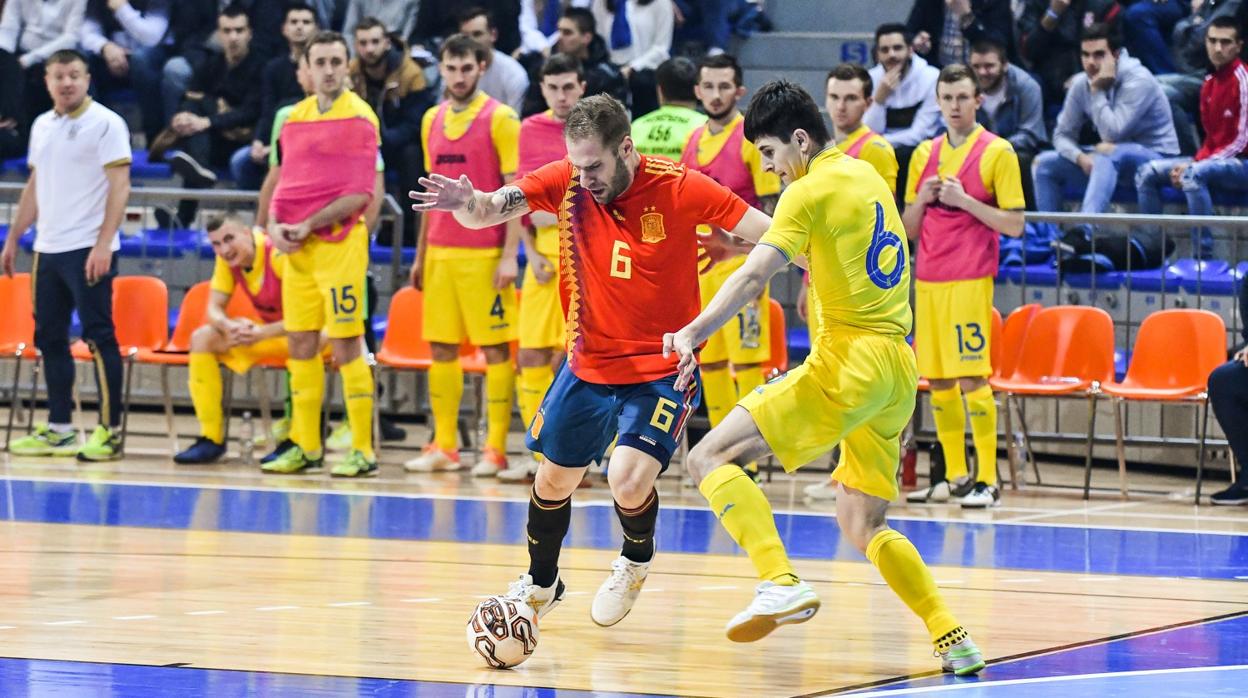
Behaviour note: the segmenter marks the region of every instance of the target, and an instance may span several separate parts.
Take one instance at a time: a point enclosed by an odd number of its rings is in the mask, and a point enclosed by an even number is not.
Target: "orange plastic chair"
[[[1034,303],[1015,308],[1004,322],[999,334],[1001,340],[996,342],[996,334],[994,337],[992,362],[994,367],[994,377],[1011,376],[1015,369],[1031,323],[1041,306]]]
[[[206,322],[206,310],[211,291],[210,282],[204,281],[194,285],[186,292],[180,305],[179,314],[172,336],[166,344],[157,350],[140,350],[136,358],[140,364],[159,365],[163,407],[172,448],[175,452],[179,449],[172,402],[172,396],[168,378],[170,366],[188,366],[192,333]]]
[[[1209,406],[1207,380],[1210,373],[1225,361],[1226,329],[1221,317],[1209,311],[1190,309],[1172,309],[1155,312],[1145,317],[1137,335],[1128,371],[1122,382],[1109,382],[1102,386],[1102,392],[1114,401],[1115,429],[1121,493],[1127,495],[1122,404],[1126,401],[1178,402],[1201,405],[1202,416],[1199,436],[1196,505],[1200,502]]]
[[[785,317],[783,307],[777,299],[771,297],[769,307],[770,336],[769,340],[770,358],[763,366],[765,376],[769,378],[787,372],[789,368],[789,363]]]
[[[0,314],[0,358],[12,358],[15,362],[12,395],[5,440],[6,445],[10,441],[15,415],[20,409],[19,393],[20,377],[23,359],[30,358],[38,360],[38,353],[34,346],[34,327],[31,274],[22,273],[9,277],[0,275],[0,306],[6,310]],[[38,369],[36,364],[35,380],[32,389],[31,407],[33,411]]]
[[[993,389],[1005,393],[1006,433],[1013,434],[1011,404],[1013,400],[1034,397],[1060,398],[1081,397],[1088,400],[1088,437],[1085,461],[1085,500],[1088,496],[1096,412],[1095,400],[1103,384],[1113,379],[1114,328],[1112,319],[1103,309],[1085,306],[1059,306],[1042,309],[1036,313],[1030,325],[1013,371],[1010,375],[989,379]],[[1039,484],[1040,477],[1026,424],[1020,412],[1020,423],[1032,466]],[[1012,477],[1017,481],[1017,454],[1011,437],[1008,441],[1007,451]]]

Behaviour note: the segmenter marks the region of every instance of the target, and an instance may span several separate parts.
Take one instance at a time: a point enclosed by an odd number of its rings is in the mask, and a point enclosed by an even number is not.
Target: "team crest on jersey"
[[[642,227],[642,242],[647,243],[656,243],[666,239],[666,234],[664,226],[663,215],[655,210],[655,207],[646,207],[640,219]]]

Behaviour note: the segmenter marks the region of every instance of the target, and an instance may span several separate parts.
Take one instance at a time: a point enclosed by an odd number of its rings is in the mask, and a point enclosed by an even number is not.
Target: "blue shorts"
[[[678,445],[689,416],[698,408],[701,394],[700,374],[696,373],[684,392],[674,390],[675,374],[649,382],[634,384],[595,384],[578,379],[565,363],[558,372],[526,434],[526,446],[556,464],[568,467],[583,467],[601,459],[615,436],[619,436],[618,445],[637,449],[655,458],[665,471]]]

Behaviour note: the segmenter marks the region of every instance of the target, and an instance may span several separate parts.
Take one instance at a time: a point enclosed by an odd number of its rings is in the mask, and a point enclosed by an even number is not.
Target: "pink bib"
[[[914,276],[921,281],[942,282],[980,278],[997,275],[999,258],[999,233],[964,210],[947,207],[937,201],[927,206],[922,224]],[[977,138],[957,175],[968,195],[981,202],[991,205],[996,205],[996,198],[987,191],[982,180],[980,165],[984,151],[997,136],[985,130]],[[946,136],[934,138],[931,152],[918,184],[938,174],[939,162]]]
[[[728,137],[723,147],[711,162],[704,166],[699,165],[697,154],[698,144],[707,126],[703,125],[694,130],[687,142],[680,161],[690,168],[701,172],[732,191],[747,202],[751,207],[760,208],[760,202],[755,189],[752,173],[741,157],[742,145],[744,140],[743,129],[744,120],[739,120]]]
[[[866,133],[848,147],[844,152],[849,156],[853,158],[858,159],[862,150],[869,141],[875,134],[872,130],[868,129]]]
[[[260,262],[263,266],[263,271],[261,285],[258,293],[252,293],[247,283],[242,270],[236,266],[229,269],[235,281],[235,289],[240,290],[247,295],[262,320],[266,323],[276,322],[283,318],[282,309],[282,281],[273,270],[271,260],[273,249],[272,242],[265,237],[265,244]]]
[[[495,191],[503,186],[499,160],[491,134],[492,115],[501,104],[490,97],[465,133],[456,139],[447,138],[444,131],[445,117],[450,105],[449,100],[439,106],[431,125],[428,156],[432,172],[454,179],[466,174],[476,189],[486,192]],[[429,244],[442,247],[481,248],[502,247],[505,236],[505,224],[474,230],[460,225],[449,212],[431,211],[426,214],[429,220],[427,230]]]
[[[378,147],[377,129],[366,119],[358,117],[326,121],[286,122],[279,137],[282,156],[280,177],[271,202],[272,215],[278,222],[290,224],[301,223],[336,199],[353,194],[374,195]],[[367,204],[338,222],[339,228],[335,231],[332,225],[313,232],[330,242],[340,241],[348,235]]]

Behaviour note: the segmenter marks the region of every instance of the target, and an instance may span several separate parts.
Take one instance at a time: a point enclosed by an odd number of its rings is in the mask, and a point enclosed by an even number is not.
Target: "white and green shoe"
[[[323,467],[323,458],[321,453],[311,454],[305,453],[303,449],[297,445],[293,445],[284,451],[275,459],[261,465],[261,471],[268,473],[291,474],[312,471],[320,471]]]
[[[7,449],[12,455],[29,456],[74,456],[78,450],[77,437],[74,430],[63,431],[55,431],[46,423],[35,424],[34,430],[29,434],[10,442]]]
[[[755,596],[748,607],[733,618],[725,629],[728,639],[735,642],[752,642],[763,638],[781,625],[801,623],[813,617],[820,607],[821,601],[810,586],[802,581],[792,585],[778,585],[770,581],[763,581],[756,589]]]
[[[108,427],[99,424],[85,443],[78,451],[76,455],[79,461],[90,462],[98,462],[115,460],[121,458],[121,440],[119,435]]]
[[[936,653],[941,659],[943,671],[951,672],[958,676],[965,676],[975,674],[984,669],[986,665],[981,652],[967,633],[959,628],[960,637],[954,637],[957,641],[945,648],[939,644]]]
[[[350,426],[346,421],[336,427],[325,441],[325,447],[327,451],[336,452],[341,452],[350,450],[352,445],[352,432]]]
[[[334,465],[331,470],[331,477],[375,477],[378,473],[378,466],[375,458],[369,460],[359,449],[353,449],[344,461]]]

